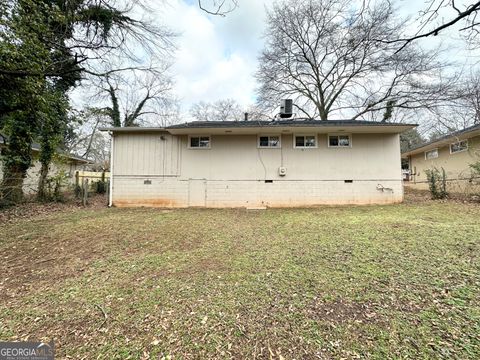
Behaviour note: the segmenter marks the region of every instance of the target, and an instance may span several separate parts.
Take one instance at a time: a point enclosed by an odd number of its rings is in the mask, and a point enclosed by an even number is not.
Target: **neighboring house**
[[[410,150],[401,154],[403,158],[408,160],[411,175],[408,185],[414,188],[421,189],[428,189],[426,170],[436,168],[445,170],[450,191],[465,191],[468,186],[475,178],[470,165],[476,162],[480,161],[480,123],[463,130],[455,132]]]
[[[69,184],[75,184],[75,172],[78,170],[82,170],[85,165],[89,163],[89,161],[83,158],[75,156],[59,150],[54,160],[50,166],[49,172],[49,176],[53,176],[62,171],[66,174],[67,178]],[[31,148],[33,161],[32,165],[27,172],[27,176],[24,180],[23,189],[25,194],[31,194],[36,192],[38,188],[39,175],[41,167],[41,162],[37,159],[40,151],[40,145],[37,143],[33,143]],[[1,161],[1,151],[0,153],[0,183],[3,176],[3,165]],[[0,137],[0,150],[5,147],[3,137]]]
[[[338,121],[294,120],[272,121],[231,121],[193,122],[162,128],[119,128],[101,129],[110,132],[113,138],[112,144],[110,204],[115,206],[200,207],[244,207],[249,208],[310,206],[324,204],[381,204],[402,202],[403,198],[399,134],[417,125],[344,120]]]

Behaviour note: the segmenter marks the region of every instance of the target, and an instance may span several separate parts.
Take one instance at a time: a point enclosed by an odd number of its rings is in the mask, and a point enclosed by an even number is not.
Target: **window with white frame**
[[[450,153],[453,154],[455,153],[464,151],[468,149],[468,142],[467,140],[464,140],[460,141],[450,144]]]
[[[437,149],[433,149],[429,151],[426,151],[425,154],[425,158],[426,160],[430,160],[433,159],[438,158],[438,149],[436,148]]]
[[[294,135],[294,148],[316,148],[317,146],[317,139],[316,135]]]
[[[279,148],[281,147],[281,143],[280,136],[278,135],[259,135],[258,138],[258,147],[261,148]]]
[[[210,136],[189,136],[189,138],[188,147],[192,149],[209,149],[211,144],[211,140]]]
[[[328,138],[328,146],[331,147],[350,147],[351,145],[351,135],[346,135],[340,134],[338,135],[329,135]]]

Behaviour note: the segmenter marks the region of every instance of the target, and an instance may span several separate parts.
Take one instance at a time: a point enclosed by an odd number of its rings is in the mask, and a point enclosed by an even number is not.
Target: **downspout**
[[[113,177],[114,171],[114,136],[113,132],[110,132],[111,137],[110,154],[110,173],[109,194],[109,201],[108,206],[112,208],[113,198],[113,181],[114,175]]]

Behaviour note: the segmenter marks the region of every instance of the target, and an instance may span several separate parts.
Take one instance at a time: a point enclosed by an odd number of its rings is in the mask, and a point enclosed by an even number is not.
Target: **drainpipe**
[[[114,136],[113,132],[110,132],[111,139],[110,154],[110,174],[109,193],[109,202],[108,206],[110,207],[112,206],[113,198],[113,188],[114,160]]]

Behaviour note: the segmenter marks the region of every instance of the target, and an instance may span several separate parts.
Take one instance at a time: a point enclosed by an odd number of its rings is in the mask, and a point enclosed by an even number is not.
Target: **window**
[[[450,152],[451,154],[464,151],[468,149],[468,142],[467,140],[463,140],[458,142],[450,144]]]
[[[438,149],[432,149],[432,150],[425,152],[425,159],[428,160],[438,158]]]
[[[351,136],[349,135],[329,135],[328,138],[329,143],[328,144],[329,147],[350,147],[351,145]]]
[[[268,136],[263,136],[263,135],[258,137],[258,147],[261,148],[280,148],[281,145],[280,136],[276,135]]]
[[[189,141],[188,146],[189,148],[198,149],[209,149],[210,147],[210,136],[189,136]]]
[[[294,135],[294,148],[316,148],[317,146],[317,142],[316,135]]]

